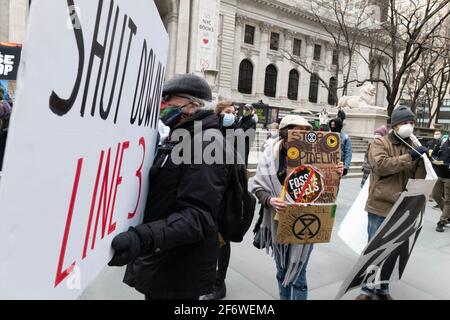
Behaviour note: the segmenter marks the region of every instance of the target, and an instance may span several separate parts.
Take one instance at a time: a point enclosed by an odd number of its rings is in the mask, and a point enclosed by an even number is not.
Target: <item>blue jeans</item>
[[[307,300],[308,291],[306,273],[307,265],[313,248],[312,244],[308,253],[302,269],[297,279],[286,287],[282,285],[284,279],[288,268],[282,268],[278,257],[275,254],[275,258],[277,269],[277,273],[276,278],[277,278],[280,296],[280,300]],[[285,264],[288,265],[288,262]]]
[[[385,218],[374,214],[368,213],[368,241],[370,242],[381,225],[384,222]],[[373,296],[376,294],[389,294],[389,284],[387,283],[381,283],[383,284],[378,284],[373,288],[369,288],[368,286],[364,285],[362,289],[361,293],[369,296]]]

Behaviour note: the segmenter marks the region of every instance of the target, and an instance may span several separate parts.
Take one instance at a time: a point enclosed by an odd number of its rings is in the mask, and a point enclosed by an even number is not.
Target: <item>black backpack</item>
[[[227,242],[242,242],[244,236],[250,228],[253,220],[256,203],[256,199],[248,190],[248,182],[246,168],[244,165],[230,165],[228,169],[227,185],[220,209],[218,223],[219,221],[219,231],[223,238]]]

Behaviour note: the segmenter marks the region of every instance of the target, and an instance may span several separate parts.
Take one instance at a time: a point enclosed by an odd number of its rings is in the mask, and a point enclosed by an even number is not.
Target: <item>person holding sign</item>
[[[264,248],[269,252],[269,248],[272,248],[277,268],[277,275],[280,297],[281,300],[307,300],[307,287],[306,270],[310,254],[313,248],[311,244],[306,245],[294,244],[279,244],[276,240],[276,232],[278,223],[276,219],[277,214],[282,215],[285,211],[287,207],[285,200],[285,191],[283,186],[287,176],[288,152],[287,153],[288,134],[289,130],[312,130],[312,126],[303,117],[296,115],[288,115],[281,120],[280,127],[280,138],[276,140],[266,148],[258,163],[256,175],[251,181],[251,190],[256,196],[263,207],[263,216],[260,228],[259,239],[255,239]],[[337,169],[341,176],[343,172],[343,163],[339,162]]]
[[[382,138],[376,139],[370,144],[368,156],[369,162],[372,169],[370,177],[369,194],[366,204],[365,211],[368,212],[368,238],[369,242],[373,238],[406,187],[409,179],[423,179],[427,175],[421,155],[427,153],[428,149],[423,146],[415,146],[411,138],[413,134],[416,117],[408,107],[402,106],[396,108],[393,112],[391,118],[391,123],[392,129],[390,133]],[[372,300],[376,298],[380,300],[393,300],[389,293],[389,283],[383,283],[372,287],[364,286],[360,294],[355,300]]]
[[[223,148],[223,137],[219,130],[219,118],[213,111],[208,109],[208,101],[212,100],[211,89],[205,80],[195,75],[182,75],[165,82],[163,91],[164,101],[168,109],[163,115],[162,121],[171,128],[170,136],[164,145],[159,148],[150,175],[150,186],[144,216],[143,224],[131,228],[127,231],[116,236],[111,243],[115,255],[109,263],[110,266],[122,266],[128,264],[123,282],[146,295],[146,299],[181,299],[198,300],[199,296],[213,292],[216,273],[215,270],[219,245],[217,229],[218,212],[225,189],[227,172],[225,164],[206,164],[204,158],[199,164],[197,156],[214,143],[222,143],[218,148]],[[217,133],[213,142],[203,137],[209,130]],[[183,155],[190,153],[188,158],[179,159],[180,151],[175,150],[181,146]],[[197,137],[201,139],[197,151],[195,146]]]

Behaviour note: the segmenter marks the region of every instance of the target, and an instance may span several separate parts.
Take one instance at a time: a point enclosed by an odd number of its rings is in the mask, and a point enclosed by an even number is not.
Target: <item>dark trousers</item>
[[[219,249],[218,255],[218,259],[216,277],[216,285],[221,285],[225,280],[227,271],[229,264],[231,252],[231,247],[230,242],[227,242],[223,247]]]

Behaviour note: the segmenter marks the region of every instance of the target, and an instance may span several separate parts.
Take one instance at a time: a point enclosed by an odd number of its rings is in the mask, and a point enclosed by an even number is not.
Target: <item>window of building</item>
[[[299,74],[297,70],[293,69],[292,69],[289,74],[288,93],[288,99],[292,100],[296,100],[298,99],[299,79]]]
[[[317,74],[313,73],[310,78],[309,98],[309,101],[313,103],[317,103],[318,99],[319,80],[319,78]]]
[[[338,65],[339,58],[339,54],[338,50],[333,50],[332,59],[332,65]]]
[[[280,35],[279,33],[271,32],[270,43],[270,49],[273,50],[278,51],[279,47],[279,41]]]
[[[317,61],[320,61],[321,59],[321,45],[317,45],[317,43],[314,47],[314,55],[313,59]]]
[[[245,59],[240,63],[239,71],[238,90],[238,91],[245,94],[252,94],[253,69],[253,65],[249,60]]]
[[[265,77],[265,81],[264,94],[269,97],[276,97],[277,76],[277,70],[275,66],[273,65],[269,65],[266,69]]]
[[[245,43],[253,45],[254,43],[255,31],[255,27],[250,25],[245,25],[245,34],[244,41]]]
[[[301,45],[302,43],[300,39],[298,39],[294,38],[293,45],[293,55],[298,56],[302,55],[301,54]]]
[[[335,106],[337,101],[336,102],[337,90],[337,83],[336,78],[332,77],[331,77],[329,81],[329,85],[328,104],[334,106]]]

